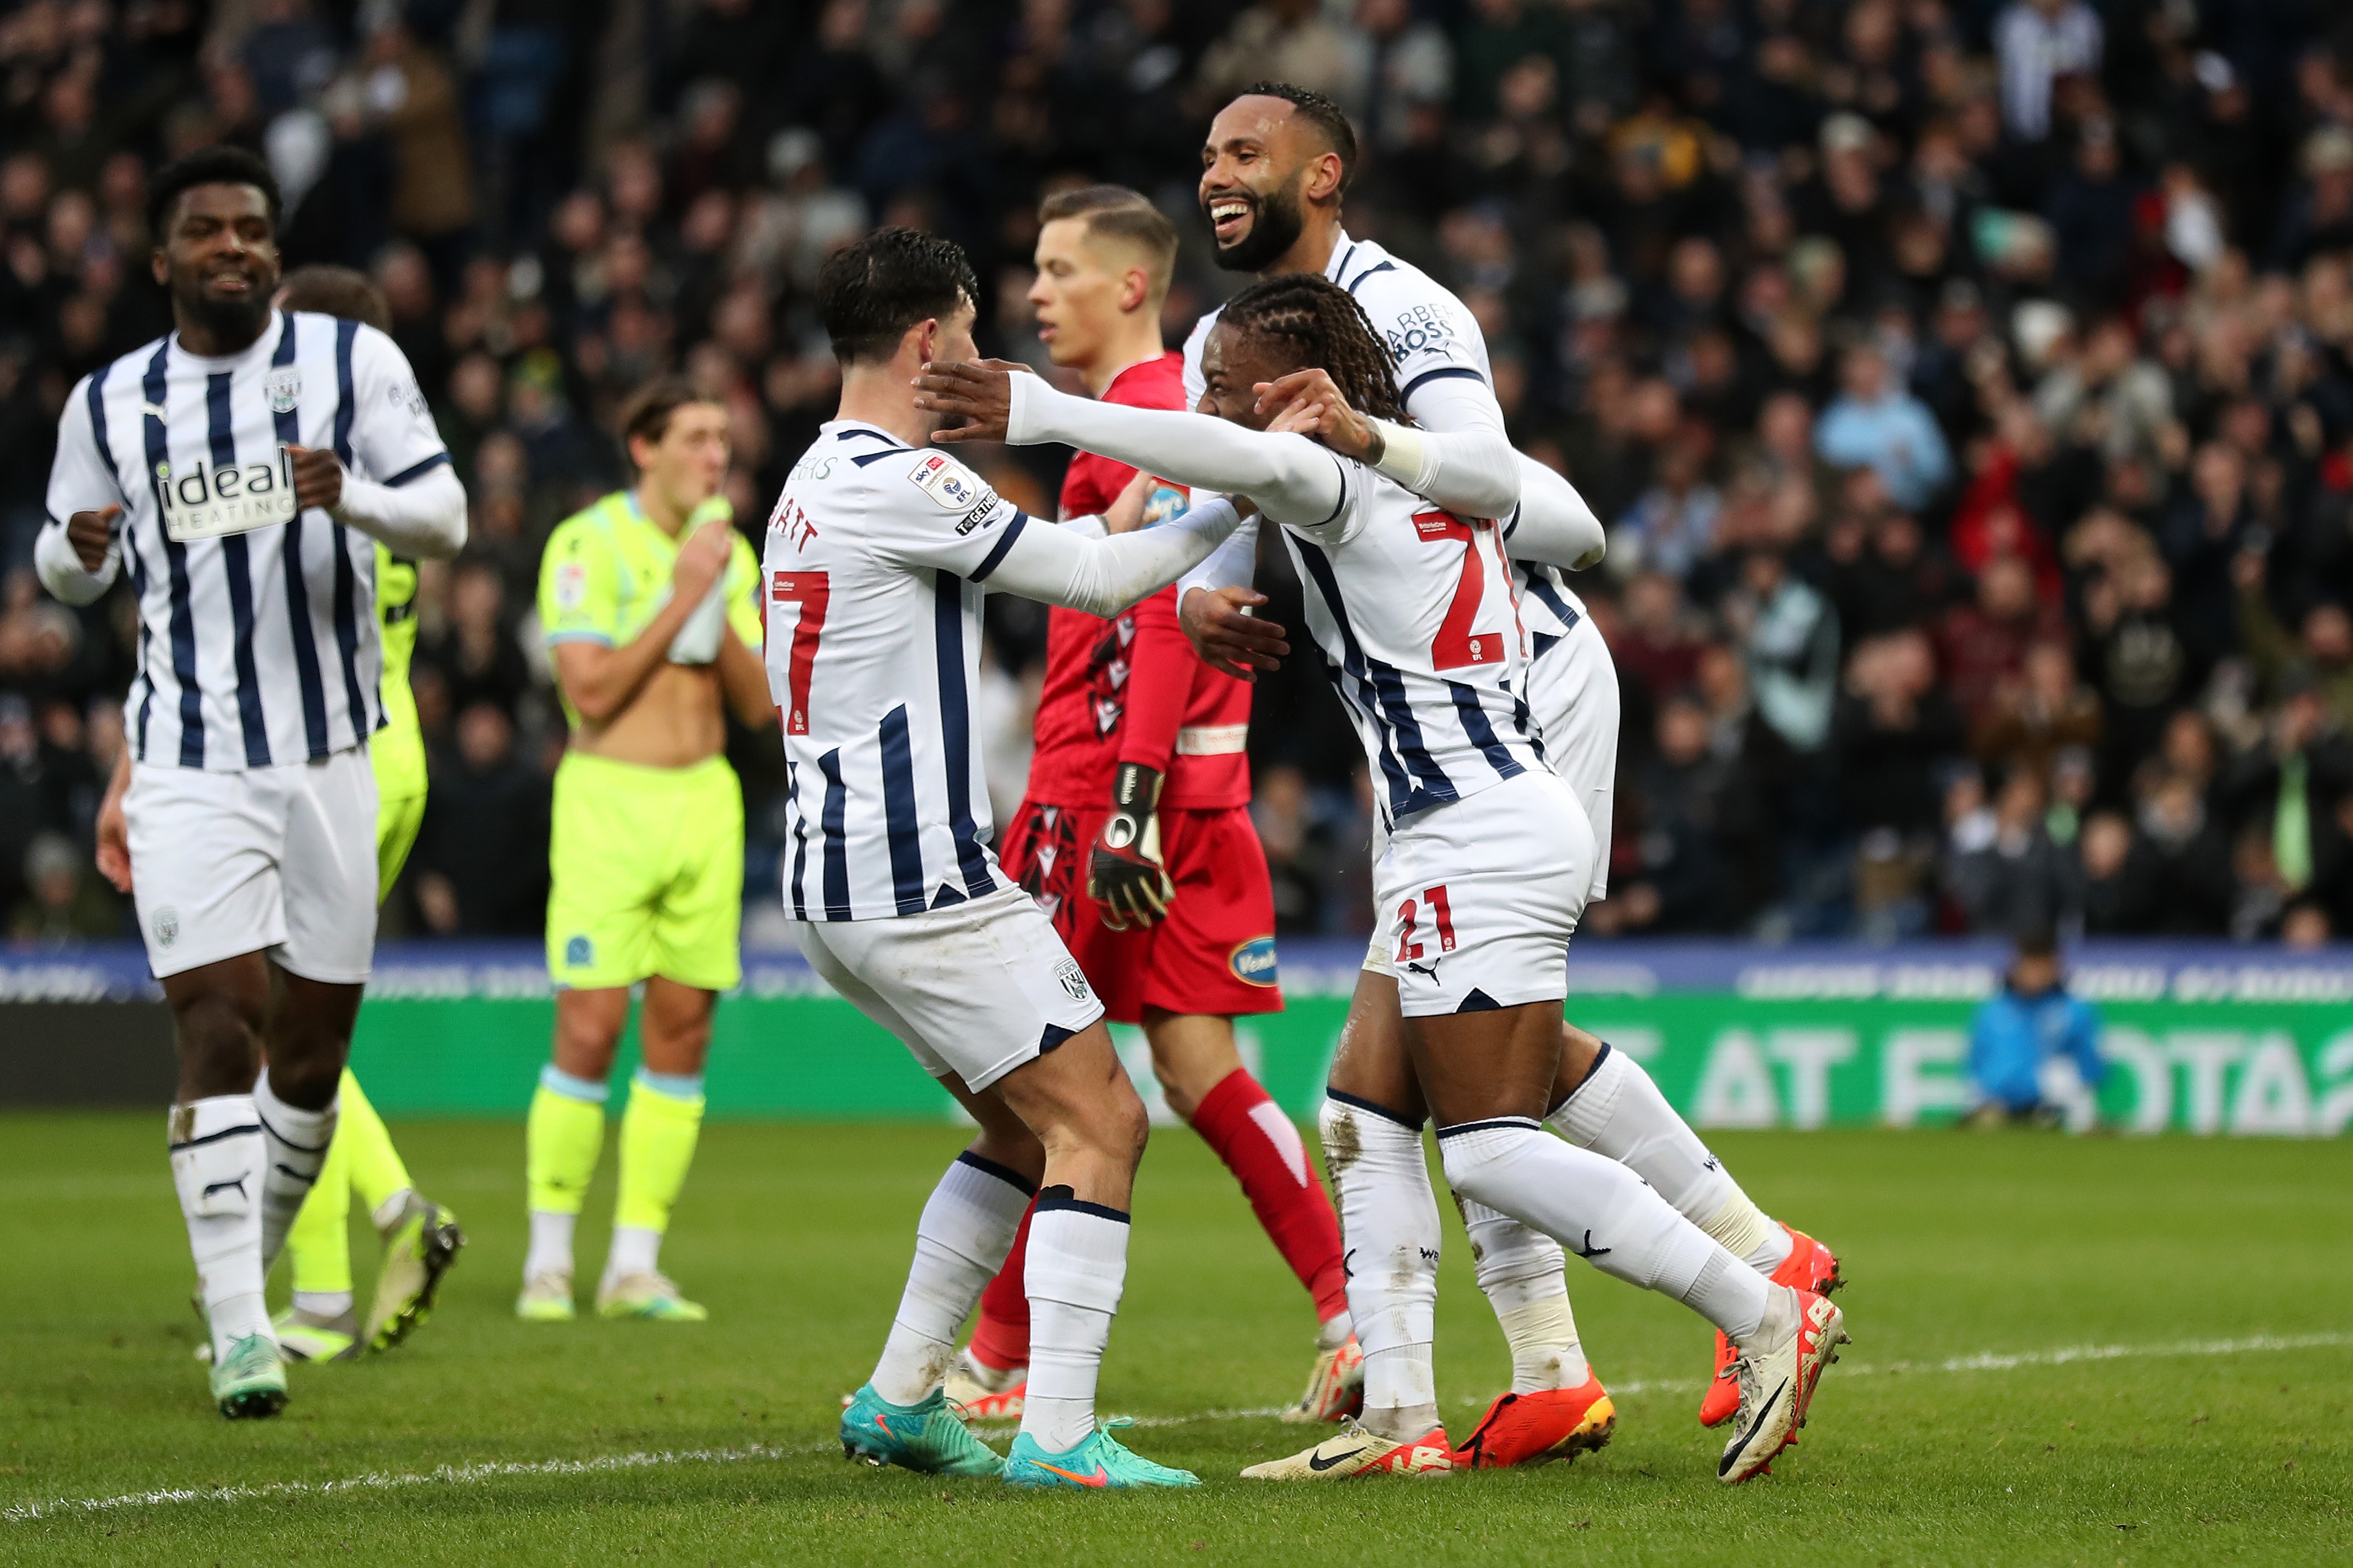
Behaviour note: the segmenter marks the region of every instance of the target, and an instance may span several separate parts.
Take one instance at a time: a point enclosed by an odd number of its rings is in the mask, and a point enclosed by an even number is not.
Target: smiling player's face
[[[174,203],[153,263],[156,281],[166,286],[183,329],[192,326],[216,341],[206,352],[235,352],[252,341],[268,322],[271,297],[280,279],[280,262],[266,197],[259,188],[248,184],[221,182],[192,186]]]
[[[1248,94],[1232,100],[1213,121],[1206,145],[1198,198],[1215,235],[1217,265],[1229,270],[1260,271],[1290,249],[1303,230],[1303,191],[1319,147],[1287,100]]]

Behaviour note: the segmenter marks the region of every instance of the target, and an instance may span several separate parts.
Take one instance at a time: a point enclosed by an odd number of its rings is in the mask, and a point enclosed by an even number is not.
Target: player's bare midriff
[[[571,748],[585,754],[647,767],[685,768],[703,762],[723,751],[725,731],[717,666],[664,665],[658,666],[633,700],[613,719],[601,724],[584,721],[570,740]]]

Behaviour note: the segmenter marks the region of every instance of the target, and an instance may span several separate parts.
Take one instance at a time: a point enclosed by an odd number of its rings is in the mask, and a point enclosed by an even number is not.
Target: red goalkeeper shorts
[[[1115,1023],[1138,1024],[1146,1006],[1183,1015],[1253,1015],[1282,1011],[1271,883],[1264,855],[1247,807],[1160,811],[1161,848],[1176,892],[1166,917],[1145,930],[1113,931],[1103,923],[1101,908],[1087,893],[1088,861],[1109,810],[1041,805],[1024,801],[1007,835],[999,855],[1003,868],[1040,903]]]

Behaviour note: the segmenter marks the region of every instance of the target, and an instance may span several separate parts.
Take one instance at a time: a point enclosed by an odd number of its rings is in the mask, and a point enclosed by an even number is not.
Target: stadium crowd
[[[1146,190],[1185,234],[1168,341],[1243,279],[1216,271],[1193,194],[1201,128],[1234,88],[1271,75],[1327,91],[1356,116],[1368,148],[1346,219],[1461,292],[1485,329],[1516,446],[1564,470],[1610,527],[1609,560],[1578,584],[1616,655],[1626,708],[1610,897],[1588,913],[1587,932],[1895,937],[2037,928],[2319,942],[2353,927],[2353,22],[2311,0],[0,0],[0,916],[22,942],[118,935],[127,910],[90,869],[91,820],[121,740],[136,621],[126,588],[80,612],[44,597],[29,564],[60,405],[75,378],[168,329],[146,262],[142,181],[166,157],[216,142],[264,153],[287,192],[286,259],[361,266],[379,281],[472,500],[467,553],[423,572],[415,688],[433,757],[432,806],[386,931],[536,934],[545,902],[548,781],[565,736],[531,606],[548,531],[621,478],[611,414],[653,372],[682,369],[732,409],[737,521],[751,533],[837,392],[810,289],[830,248],[885,222],[930,227],[964,244],[984,279],[983,347],[1046,370],[1025,301],[1039,195],[1095,178]],[[1367,787],[1343,715],[1309,656],[1261,680],[1250,748],[1284,932],[1366,930]],[[1045,612],[995,600],[984,720],[1000,823],[1020,795]],[[773,912],[781,758],[743,736],[730,751],[749,795],[751,908]],[[1007,448],[978,464],[1009,499],[1050,513],[1057,465]],[[1275,550],[1261,564],[1274,618],[1302,625],[1297,586]]]

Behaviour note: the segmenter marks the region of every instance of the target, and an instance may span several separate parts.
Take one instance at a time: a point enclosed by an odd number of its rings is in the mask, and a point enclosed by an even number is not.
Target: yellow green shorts
[[[726,991],[739,984],[744,826],[740,784],[723,757],[679,769],[647,767],[568,752],[554,776],[550,857],[552,888],[545,926],[551,978],[560,988],[590,989],[626,986],[657,974],[692,987]]]

